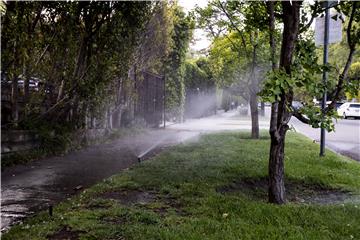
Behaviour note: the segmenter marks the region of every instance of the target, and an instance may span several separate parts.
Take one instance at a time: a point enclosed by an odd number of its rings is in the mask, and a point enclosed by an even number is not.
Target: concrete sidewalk
[[[91,146],[81,150],[64,155],[35,161],[25,165],[14,166],[4,170],[1,175],[1,227],[2,231],[27,216],[67,198],[77,193],[77,191],[88,187],[137,163],[138,159],[137,156],[143,153],[154,148],[162,148],[180,143],[200,134],[196,132],[182,131],[170,130],[150,130],[144,133],[115,140],[110,143]]]

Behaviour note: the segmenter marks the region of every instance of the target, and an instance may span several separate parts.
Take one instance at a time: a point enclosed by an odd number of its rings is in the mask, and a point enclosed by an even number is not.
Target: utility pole
[[[329,2],[324,0],[325,14],[324,34],[323,61],[324,66],[327,65],[328,61],[328,54],[329,34],[329,24],[330,20],[329,7]],[[325,156],[325,130],[322,126],[320,134],[320,156]],[[325,87],[322,101],[321,105],[322,111],[323,113],[326,106],[327,96],[327,91],[326,87]],[[328,75],[327,71],[323,69],[323,85],[326,86]]]

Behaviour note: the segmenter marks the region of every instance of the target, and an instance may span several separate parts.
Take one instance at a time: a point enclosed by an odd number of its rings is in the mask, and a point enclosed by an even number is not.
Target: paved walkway
[[[110,143],[92,146],[79,151],[74,152],[61,156],[35,161],[26,165],[17,166],[5,169],[1,176],[1,229],[3,230],[27,216],[42,209],[47,208],[49,204],[53,204],[65,199],[70,196],[76,194],[77,191],[90,186],[103,179],[115,174],[128,167],[138,162],[137,156],[148,150],[157,147],[164,147],[176,144],[196,136],[198,132],[192,132],[172,130],[154,130],[135,136],[121,138]]]

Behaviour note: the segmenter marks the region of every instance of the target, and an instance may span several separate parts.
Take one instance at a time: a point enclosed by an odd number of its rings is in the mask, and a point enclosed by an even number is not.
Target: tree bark
[[[256,58],[257,54],[256,53],[257,45],[256,43],[255,45],[253,40],[251,40],[253,49],[252,54],[252,62],[250,78],[251,78],[251,82],[249,91],[250,95],[250,106],[251,114],[252,126],[251,135],[253,139],[258,139],[259,137],[259,120],[258,114],[259,116],[258,105],[258,95],[257,97],[258,89],[258,81],[257,77],[255,73],[256,63],[257,59]],[[256,35],[257,38],[257,32],[255,35]],[[253,37],[250,38],[253,39]]]
[[[250,102],[251,118],[252,126],[251,133],[251,137],[254,139],[258,139],[259,137],[259,130],[258,111],[258,102],[256,93],[252,91],[250,91]]]
[[[284,170],[284,159],[285,139],[286,133],[289,128],[287,124],[291,118],[291,114],[288,110],[287,106],[291,104],[293,96],[293,92],[290,90],[287,92],[282,92],[280,96],[281,99],[278,104],[277,109],[272,110],[272,119],[270,129],[271,143],[269,161],[269,202],[279,204],[284,204],[286,200],[285,197]],[[299,29],[300,15],[300,9],[302,2],[296,1],[291,3],[287,1],[282,1],[284,27],[283,32],[280,59],[280,68],[284,69],[289,76],[291,73],[291,64]]]
[[[269,202],[279,204],[285,203],[285,196],[284,173],[284,159],[285,135],[286,131],[282,132],[284,133],[279,134],[279,138],[274,135],[271,135],[271,145],[270,149],[269,168]]]
[[[260,111],[261,109],[260,114],[261,116],[265,116],[265,103],[263,102],[261,102],[261,106]]]

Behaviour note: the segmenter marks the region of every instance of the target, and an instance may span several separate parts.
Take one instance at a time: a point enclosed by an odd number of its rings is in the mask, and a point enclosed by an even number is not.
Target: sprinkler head
[[[137,157],[138,162],[140,163],[141,162],[141,158],[139,157]]]
[[[48,212],[50,217],[54,216],[53,215],[53,206],[51,205],[49,205]]]

